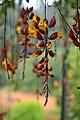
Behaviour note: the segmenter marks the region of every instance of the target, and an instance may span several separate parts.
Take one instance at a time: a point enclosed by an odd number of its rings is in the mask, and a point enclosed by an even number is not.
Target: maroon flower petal
[[[41,64],[38,68],[38,70],[42,70],[44,68],[44,64]]]
[[[44,47],[44,43],[42,39],[40,42],[39,40],[37,44],[36,44],[38,48]]]
[[[52,34],[51,33],[50,38],[51,40],[55,40],[58,36],[58,32],[56,32]]]
[[[78,28],[76,24],[75,25],[74,23],[73,28],[76,33],[78,33]]]
[[[49,52],[50,57],[52,57],[53,58],[55,54],[51,49]]]
[[[74,42],[73,40],[73,44],[78,47],[79,47],[79,43],[76,39]]]
[[[24,19],[26,12],[26,11],[23,7],[20,12],[20,17]]]
[[[36,57],[41,55],[42,53],[42,51],[40,50],[35,50],[33,53],[34,57],[35,55]]]
[[[51,72],[52,71],[52,67],[50,67],[49,71]]]
[[[31,7],[28,9],[28,13],[31,13],[33,11],[33,7]]]
[[[45,76],[45,72],[41,70],[40,72],[41,76]]]
[[[25,50],[27,49],[24,49],[26,48],[22,49],[20,53],[22,54],[27,51]]]
[[[31,13],[29,17],[31,19],[33,19],[34,13]]]
[[[76,41],[77,40],[74,35],[71,29],[69,32],[69,37],[74,41]]]
[[[36,73],[36,70],[34,69],[31,70],[33,71],[31,72]]]
[[[38,32],[37,33],[37,39],[39,40],[43,40],[43,39],[42,35]]]
[[[34,48],[34,44],[32,43],[28,43],[28,47],[33,48]]]
[[[35,68],[37,68],[37,64],[33,62],[34,69]]]
[[[56,18],[53,16],[50,22],[49,28],[50,27],[54,27],[56,23]]]
[[[56,77],[52,74],[49,74],[48,77],[51,78]]]
[[[28,55],[32,55],[34,53],[32,52],[28,52]]]
[[[44,58],[42,58],[37,62],[40,64],[42,64],[44,62]]]

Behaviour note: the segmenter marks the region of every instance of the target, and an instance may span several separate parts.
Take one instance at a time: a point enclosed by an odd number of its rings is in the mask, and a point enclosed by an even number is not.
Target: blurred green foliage
[[[35,102],[31,102],[33,101],[26,103],[27,102],[22,102],[15,104],[11,110],[11,111],[8,116],[5,120],[44,120],[43,108]]]
[[[70,81],[71,85],[70,90],[71,88],[71,94],[75,95],[74,96],[74,98],[72,102],[72,120],[80,120],[80,102],[79,104],[80,100],[80,90],[77,89],[78,86],[80,86],[80,56],[79,52],[80,52],[76,47],[72,46],[71,46],[69,51],[69,55],[68,58],[70,66],[70,70],[72,71],[72,77]]]
[[[80,120],[80,90],[75,90],[75,98],[72,105],[72,119],[75,120]],[[79,83],[78,82],[78,84],[79,84]]]

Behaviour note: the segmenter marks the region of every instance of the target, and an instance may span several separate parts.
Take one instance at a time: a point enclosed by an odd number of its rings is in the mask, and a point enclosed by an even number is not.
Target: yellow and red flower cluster
[[[5,51],[4,48],[0,48],[0,66],[9,72],[13,74],[15,74],[17,68],[16,59],[12,61],[11,60],[11,46],[8,46],[8,47]],[[6,57],[5,55],[6,53]],[[9,77],[10,77],[10,76],[9,75]]]
[[[24,72],[25,74],[25,68],[26,58],[30,57],[28,56],[33,54],[31,53],[33,52],[28,52],[28,47],[32,49],[33,47],[34,49],[34,44],[30,42],[29,35],[29,29],[28,31],[29,28],[30,20],[32,20],[34,15],[33,11],[33,7],[28,8],[28,6],[26,9],[22,8],[20,12],[20,20],[19,18],[18,23],[16,31],[19,36],[18,41],[22,49],[21,49],[20,53],[21,55],[19,57],[24,59],[23,64],[23,71],[22,75],[23,73],[23,78],[22,78],[23,80],[25,76]]]
[[[46,99],[44,106],[45,106],[48,100],[48,92],[50,92],[48,85],[48,80],[49,78],[53,78],[54,76],[55,75],[51,73],[52,71],[52,67],[49,68],[49,55],[52,58],[54,58],[55,54],[53,50],[52,49],[52,41],[57,40],[59,40],[62,36],[62,32],[55,32],[50,35],[47,34],[50,32],[48,32],[50,28],[54,27],[56,23],[56,20],[54,16],[52,18],[49,24],[47,19],[43,20],[40,20],[42,19],[38,16],[34,16],[33,19],[32,23],[29,27],[28,30],[30,39],[31,38],[36,38],[37,40],[36,48],[37,46],[37,48],[33,53],[34,56],[37,57],[42,55],[42,53],[44,53],[44,57],[43,57],[39,60],[37,64],[35,63],[33,63],[33,69],[32,71],[37,74],[37,77],[43,77],[44,75],[44,79],[43,83],[44,85],[43,90],[43,94],[47,94],[45,95]]]

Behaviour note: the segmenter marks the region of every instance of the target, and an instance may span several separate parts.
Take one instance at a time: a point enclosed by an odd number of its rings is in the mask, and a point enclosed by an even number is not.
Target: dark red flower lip
[[[50,22],[49,26],[50,28],[55,26],[56,24],[56,18],[53,16]]]

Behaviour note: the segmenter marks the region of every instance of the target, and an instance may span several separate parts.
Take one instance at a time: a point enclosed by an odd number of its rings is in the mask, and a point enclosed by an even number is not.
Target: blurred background
[[[19,36],[16,34],[16,30],[17,22],[20,17],[20,11],[23,6],[26,7],[24,8],[33,6],[34,10],[34,13],[39,16],[44,20],[45,14],[44,12],[45,0],[30,0],[28,4],[25,0],[0,0],[0,114],[1,120],[80,120],[80,91],[76,88],[80,86],[80,49],[73,45],[71,40],[68,35],[69,29],[61,15],[56,5],[55,1],[57,2],[58,6],[59,7],[62,14],[72,29],[72,25],[75,23],[73,19],[75,15],[76,17],[77,11],[77,0],[47,0],[47,18],[49,22],[54,15],[56,18],[56,26],[53,28],[49,29],[49,34],[56,31],[61,32],[63,32],[63,36],[60,41],[53,42],[53,48],[52,48],[55,52],[56,53],[55,58],[49,58],[49,65],[53,67],[53,72],[55,76],[55,77],[50,79],[49,82],[49,86],[51,93],[49,96],[49,100],[46,106],[44,108],[45,96],[41,95],[42,87],[43,86],[42,82],[43,78],[36,78],[36,75],[32,73],[33,63],[34,62],[39,60],[41,56],[40,57],[36,59],[35,57],[30,57],[30,59],[27,59],[25,73],[25,77],[23,81],[21,80],[22,78],[22,72],[23,64],[18,58],[18,68],[15,75],[11,77],[11,80],[7,79],[7,75],[6,72],[1,63],[2,63],[4,57],[4,53],[3,48],[4,44],[3,39],[4,41],[4,30],[5,8],[5,1],[7,5],[6,35],[6,39],[8,47],[8,51],[7,53],[11,60],[14,60],[20,53],[17,52],[22,48],[18,45],[17,41]],[[80,11],[80,0],[78,5]],[[30,48],[27,50],[31,52]]]

